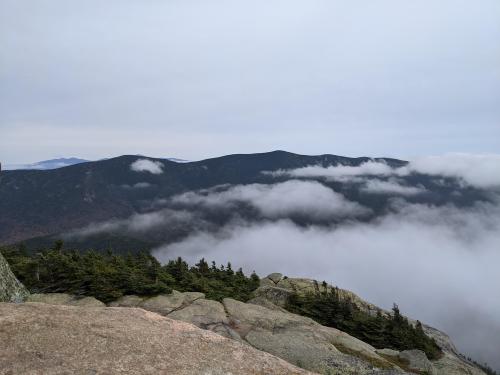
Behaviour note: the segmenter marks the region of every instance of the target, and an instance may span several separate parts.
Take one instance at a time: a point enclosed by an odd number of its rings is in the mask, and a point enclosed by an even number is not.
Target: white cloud
[[[228,207],[238,202],[245,202],[250,204],[266,217],[271,218],[287,217],[291,215],[304,215],[312,218],[321,219],[364,216],[372,212],[358,203],[349,201],[342,195],[316,181],[304,181],[292,180],[286,182],[268,185],[262,184],[239,185],[230,187],[226,190],[217,192],[212,190],[201,192],[189,192],[173,197],[172,202],[190,205],[199,204],[209,207],[216,208]]]
[[[367,176],[371,175],[386,176],[394,174],[394,169],[385,163],[373,161],[369,161],[356,166],[351,166],[341,165],[325,167],[319,166],[310,166],[289,170],[280,170],[273,172],[263,172],[277,176],[283,175],[286,176],[297,177],[314,178],[323,177],[329,179],[350,178],[358,176]]]
[[[369,161],[356,166],[348,166],[340,165],[327,167],[317,166],[310,166],[289,170],[267,171],[262,173],[278,176],[284,176],[308,178],[324,178],[339,181],[363,182],[360,177],[367,176],[406,176],[413,173],[417,173],[456,178],[469,185],[480,188],[495,188],[500,186],[500,154],[474,154],[456,153],[418,158],[411,161],[405,166],[397,168],[393,168],[383,162]]]
[[[483,188],[490,188],[500,186],[500,154],[474,154],[456,153],[454,154],[448,154],[441,156],[431,156],[419,158],[412,161],[408,167],[412,171],[428,174],[459,178],[464,180],[467,184]]]
[[[142,214],[135,214],[126,219],[117,220],[110,220],[105,222],[93,223],[83,228],[65,234],[65,238],[80,238],[94,235],[102,233],[115,232],[123,232],[142,233],[162,226],[183,225],[194,221],[194,215],[186,211],[164,209],[159,211]]]
[[[158,161],[154,161],[147,159],[139,159],[137,160],[131,164],[131,170],[138,172],[148,172],[154,174],[159,174],[163,173],[163,167],[164,167],[163,163],[162,163]]]
[[[421,194],[427,191],[425,188],[420,186],[408,186],[403,184],[396,179],[392,178],[386,181],[374,178],[376,179],[367,179],[364,183],[360,190],[363,192],[374,194],[391,194],[396,195],[411,196]]]

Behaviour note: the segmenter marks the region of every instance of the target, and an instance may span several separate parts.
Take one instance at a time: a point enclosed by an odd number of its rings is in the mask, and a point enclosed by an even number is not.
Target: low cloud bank
[[[439,156],[431,156],[418,158],[409,162],[406,166],[394,168],[381,161],[369,161],[357,166],[346,166],[342,165],[326,167],[318,166],[310,166],[289,170],[268,171],[264,173],[276,176],[285,176],[305,178],[325,178],[331,180],[359,182],[363,182],[362,176],[407,176],[413,173],[417,173],[447,177],[456,178],[468,185],[480,188],[500,188],[500,154],[468,154],[458,153]]]
[[[290,276],[311,277],[329,282],[354,291],[363,297],[388,309],[396,301],[405,313],[443,330],[451,335],[461,350],[498,368],[500,364],[497,356],[500,345],[500,302],[498,296],[500,253],[500,208],[498,204],[479,203],[468,209],[460,209],[453,206],[436,207],[412,204],[399,200],[394,203],[393,212],[370,223],[353,222],[332,228],[312,226],[305,228],[297,226],[287,220],[270,221],[257,224],[241,223],[226,226],[216,233],[198,232],[179,242],[155,249],[154,255],[163,262],[179,255],[192,263],[203,257],[222,263],[230,261],[248,271],[255,270],[262,275],[272,272],[282,272]]]
[[[237,202],[243,202],[249,204],[258,210],[266,218],[282,218],[297,215],[305,216],[315,219],[344,218],[364,216],[370,214],[371,210],[355,202],[349,201],[341,194],[337,193],[328,187],[316,181],[305,181],[291,180],[281,183],[268,185],[264,184],[254,184],[233,186],[221,191],[208,190],[195,192],[190,192],[173,197],[172,202],[187,205],[200,205],[210,208],[226,208],[234,206]]]
[[[468,184],[476,187],[485,188],[500,187],[500,155],[496,154],[448,154],[443,156],[431,156],[420,158],[410,162],[409,166],[410,170],[427,174],[461,178]]]
[[[371,179],[364,181],[360,189],[362,192],[374,194],[387,194],[407,196],[411,196],[421,194],[427,191],[424,187],[420,186],[408,186],[404,185],[404,183],[393,178],[386,181],[378,179]]]
[[[83,228],[69,232],[64,235],[65,239],[82,238],[103,233],[120,232],[127,233],[142,233],[162,227],[168,226],[189,224],[195,220],[195,214],[185,211],[181,211],[166,209],[144,214],[135,214],[126,219],[114,220],[91,224]]]
[[[356,166],[348,166],[342,165],[325,167],[319,166],[310,166],[289,170],[280,170],[273,172],[265,172],[277,176],[285,175],[286,176],[311,178],[324,177],[330,179],[335,179],[362,176],[389,176],[394,174],[394,169],[385,163],[376,161],[369,161]]]
[[[160,162],[158,161],[154,161],[147,159],[138,159],[130,165],[131,170],[137,172],[148,172],[154,174],[162,174],[164,165]]]

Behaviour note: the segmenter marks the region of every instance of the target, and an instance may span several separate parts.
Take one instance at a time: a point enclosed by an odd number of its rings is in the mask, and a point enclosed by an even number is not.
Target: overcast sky
[[[257,152],[281,149],[308,154],[331,153],[352,156],[393,156],[402,158],[450,152],[500,153],[500,0],[343,0],[244,0],[159,0],[137,1],[0,0],[0,161],[7,163],[23,163],[60,156],[76,156],[93,159],[129,153],[161,157],[178,157],[192,160],[236,152]]]

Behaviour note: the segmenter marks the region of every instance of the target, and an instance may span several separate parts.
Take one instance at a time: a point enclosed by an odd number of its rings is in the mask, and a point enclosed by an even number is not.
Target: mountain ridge
[[[192,162],[178,163],[164,159],[130,155],[92,162],[88,162],[50,170],[24,170],[2,171],[0,181],[0,244],[7,244],[85,226],[93,222],[126,217],[143,210],[144,200],[161,199],[186,191],[207,188],[221,184],[243,184],[259,182],[271,182],[271,178],[262,175],[261,171],[296,168],[312,165],[358,165],[372,159],[368,158],[350,158],[327,154],[318,156],[299,155],[282,151],[274,151],[269,153],[249,154],[234,154]],[[155,163],[162,163],[162,173],[158,174],[131,171],[132,162],[143,159]],[[395,159],[375,159],[385,160],[392,165],[402,165],[406,162]],[[123,187],[137,187],[141,185],[149,188],[124,189]]]
[[[312,166],[325,167],[341,165],[355,167],[371,161],[381,162],[393,168],[405,166],[407,161],[390,158],[374,158],[364,157],[352,158],[329,154],[309,156],[278,150],[272,152],[249,154],[233,154],[197,161],[179,163],[166,159],[132,155],[124,155],[114,158],[78,164],[51,170],[25,170],[3,171],[0,175],[0,243],[4,245],[27,241],[30,247],[45,246],[69,232],[92,224],[126,219],[134,215],[155,212],[158,202],[168,202],[174,196],[190,191],[194,192],[219,186],[240,186],[254,184],[270,185],[301,178],[290,176],[266,174],[261,172],[288,170]],[[422,194],[405,198],[411,202],[440,205],[451,203],[458,205],[467,205],[477,200],[488,200],[487,193],[471,188],[464,189],[459,196],[452,194],[458,182],[443,187],[442,182],[420,173],[399,178],[416,190],[425,190]],[[151,248],[167,241],[184,236],[186,231],[178,231],[172,234],[136,237],[130,234],[110,233],[106,239],[90,238],[88,244],[79,242],[77,248],[103,247],[127,251],[135,244],[144,248]],[[356,186],[349,182],[328,180],[318,177],[307,180],[316,181],[351,200],[359,202],[374,212],[367,220],[387,210],[391,203],[392,195],[371,195],[360,192]],[[146,162],[156,168],[154,174],[146,169],[132,170],[132,164],[139,161]],[[231,219],[228,213],[207,218],[216,225]],[[246,215],[255,215],[247,210]],[[207,211],[202,214],[212,215]]]

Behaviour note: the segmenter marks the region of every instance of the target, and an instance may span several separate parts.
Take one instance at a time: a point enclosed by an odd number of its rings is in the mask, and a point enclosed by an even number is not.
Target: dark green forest
[[[397,305],[395,303],[392,316],[385,316],[379,313],[373,316],[359,309],[350,299],[340,298],[338,288],[328,288],[324,282],[322,287],[317,292],[304,295],[294,294],[290,296],[286,307],[288,311],[311,318],[323,325],[339,329],[377,348],[388,348],[397,350],[418,349],[423,350],[429,359],[438,359],[443,354],[435,341],[424,333],[421,323],[417,321],[415,326],[411,325],[406,318],[402,316]]]
[[[248,278],[241,269],[234,271],[230,264],[218,266],[213,262],[209,265],[203,258],[196,265],[191,267],[180,257],[162,266],[153,256],[146,252],[124,255],[118,255],[111,252],[104,253],[89,251],[84,253],[74,250],[63,250],[62,242],[57,242],[53,248],[31,254],[21,247],[0,249],[17,278],[33,293],[46,293],[55,292],[68,293],[80,296],[92,296],[106,303],[125,295],[153,296],[162,293],[169,293],[174,289],[181,292],[188,291],[204,292],[209,299],[220,300],[229,297],[243,301],[250,299],[252,293],[259,285],[259,277],[253,272]]]

